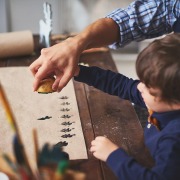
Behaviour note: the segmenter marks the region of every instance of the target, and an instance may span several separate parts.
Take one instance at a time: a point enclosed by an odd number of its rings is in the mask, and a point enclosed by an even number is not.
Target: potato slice
[[[55,80],[55,78],[51,77],[49,78],[43,79],[40,83],[38,88],[37,91],[39,93],[48,94],[49,93],[53,93],[54,92],[52,88],[52,86]]]

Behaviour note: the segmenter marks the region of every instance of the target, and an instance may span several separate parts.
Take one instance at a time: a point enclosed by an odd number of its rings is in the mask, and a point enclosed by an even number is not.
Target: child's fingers
[[[95,146],[91,146],[90,151],[91,152],[95,152],[96,151],[96,147]]]
[[[100,141],[107,139],[107,137],[103,136],[97,136],[95,139],[95,140]]]
[[[96,140],[92,140],[94,141],[91,141],[91,145],[94,146],[96,144]]]

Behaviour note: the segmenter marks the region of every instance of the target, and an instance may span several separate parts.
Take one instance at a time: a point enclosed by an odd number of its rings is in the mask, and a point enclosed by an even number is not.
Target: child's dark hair
[[[142,82],[149,88],[156,88],[160,90],[161,92],[160,96],[161,100],[162,100],[171,104],[172,103],[180,103],[180,34],[174,34],[176,33],[165,36],[165,37],[161,39],[158,39],[149,44],[149,46],[144,49],[139,55],[136,62],[136,71],[139,78],[141,82]]]

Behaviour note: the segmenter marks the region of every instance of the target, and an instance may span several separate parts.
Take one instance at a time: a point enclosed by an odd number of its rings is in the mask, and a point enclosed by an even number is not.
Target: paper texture
[[[19,32],[1,33],[0,34],[0,58],[11,57],[16,56],[29,55],[33,53],[34,49],[34,44],[32,32],[28,31],[17,31]]]
[[[29,157],[34,158],[34,148],[32,136],[32,130],[33,128],[37,129],[38,140],[40,148],[46,141],[52,145],[58,144],[57,143],[66,141],[68,146],[64,146],[64,150],[68,153],[71,159],[87,159],[87,153],[83,134],[76,100],[73,83],[71,80],[68,84],[60,93],[42,94],[38,94],[37,92],[33,92],[32,88],[33,78],[28,68],[29,67],[9,67],[7,68],[0,68],[0,81],[3,87],[12,109],[18,125],[22,139],[22,140],[25,145],[25,149]],[[5,112],[0,102],[0,150],[4,152],[12,152],[12,142],[13,132],[8,123],[6,119]],[[62,132],[63,129],[68,129],[69,127],[70,132]],[[61,111],[64,107],[65,110],[67,107],[70,111]],[[69,123],[71,125],[62,125],[63,122]],[[66,134],[73,137],[61,137]],[[65,95],[69,99],[62,99]]]

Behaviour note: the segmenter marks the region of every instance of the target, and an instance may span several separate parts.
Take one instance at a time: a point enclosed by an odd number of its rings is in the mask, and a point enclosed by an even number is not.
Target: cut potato
[[[37,91],[39,93],[44,93],[45,94],[54,92],[52,88],[52,86],[55,80],[55,78],[51,77],[49,78],[43,79],[40,83],[38,88]]]

